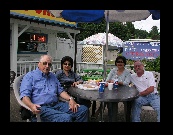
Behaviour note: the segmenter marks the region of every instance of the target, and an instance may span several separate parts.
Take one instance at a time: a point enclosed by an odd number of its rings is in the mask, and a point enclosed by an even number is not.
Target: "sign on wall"
[[[158,57],[159,55],[160,57],[160,42],[138,42],[130,41],[126,41],[124,45],[123,52],[123,56],[124,56],[128,59],[135,60],[150,59],[154,59]]]

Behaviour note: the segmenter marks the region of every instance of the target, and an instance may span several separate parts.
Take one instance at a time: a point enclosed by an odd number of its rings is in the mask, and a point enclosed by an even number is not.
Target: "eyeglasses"
[[[125,63],[122,61],[118,61],[115,63]]]
[[[41,62],[44,64],[42,65],[47,65],[47,63],[50,68],[52,65],[52,63],[45,62]]]
[[[71,66],[70,62],[68,65],[68,63],[64,63],[64,65],[66,65]]]

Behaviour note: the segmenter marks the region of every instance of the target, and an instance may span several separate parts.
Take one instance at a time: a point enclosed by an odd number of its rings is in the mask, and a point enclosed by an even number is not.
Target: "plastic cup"
[[[113,83],[108,83],[108,89],[111,90],[113,89]]]

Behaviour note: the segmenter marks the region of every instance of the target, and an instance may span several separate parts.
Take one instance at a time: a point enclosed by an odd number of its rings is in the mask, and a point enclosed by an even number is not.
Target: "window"
[[[24,33],[19,37],[18,42],[18,52],[24,51],[31,52],[29,51],[34,52],[38,52],[37,48],[40,43],[45,43],[46,45],[48,37],[47,34],[35,33]]]

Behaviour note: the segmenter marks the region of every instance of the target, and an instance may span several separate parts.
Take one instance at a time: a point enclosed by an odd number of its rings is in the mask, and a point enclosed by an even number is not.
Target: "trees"
[[[147,39],[160,40],[160,32],[158,32],[158,30],[157,26],[153,26],[151,31],[148,33],[147,31],[143,30],[135,29],[134,24],[131,23],[133,22],[122,23],[124,22],[110,22],[109,25],[109,33],[113,34],[119,38],[124,41],[126,41],[130,39]],[[102,22],[98,23],[78,23],[78,27],[80,30],[81,31],[80,34],[77,35],[77,41],[81,41],[90,36],[98,33],[102,33],[106,32],[106,22],[104,19]],[[69,37],[65,34],[57,34],[58,37],[67,38]]]
[[[151,39],[156,40],[160,40],[160,32],[158,32],[158,30],[157,26],[153,26],[151,29],[150,33],[149,31],[149,37],[150,35]]]

